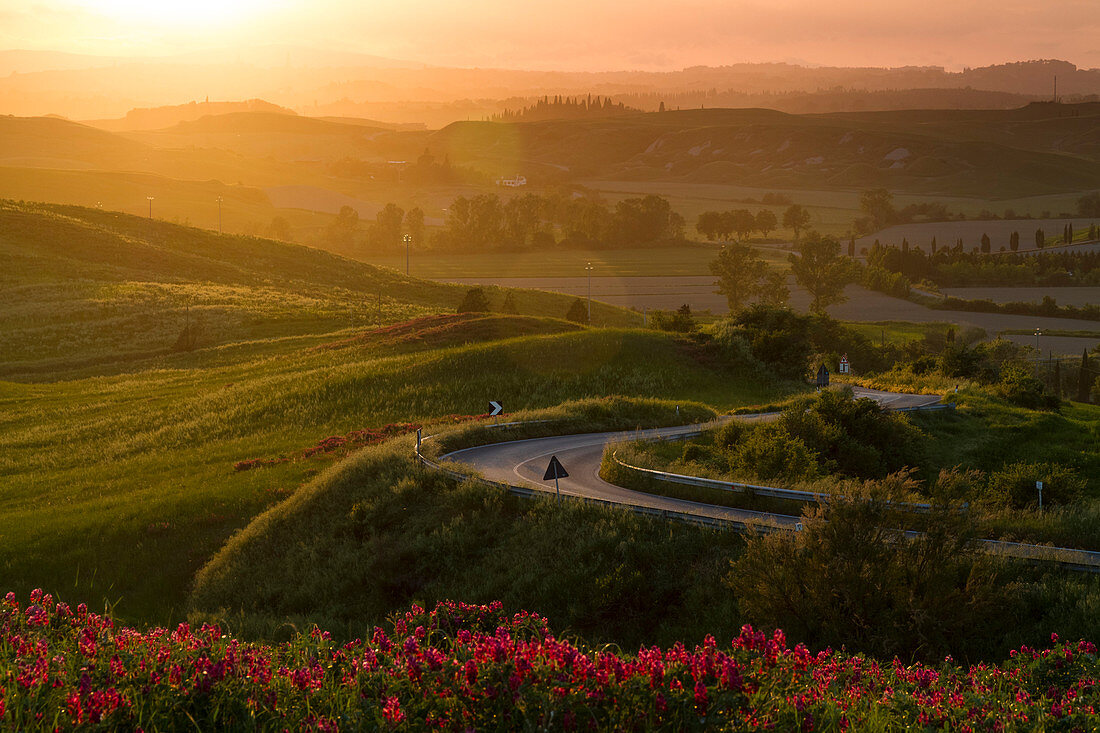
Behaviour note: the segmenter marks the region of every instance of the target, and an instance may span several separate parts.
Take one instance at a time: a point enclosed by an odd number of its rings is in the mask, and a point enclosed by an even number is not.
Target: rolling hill
[[[707,183],[792,189],[865,188],[880,186],[913,193],[971,195],[993,198],[1044,194],[1100,188],[1100,170],[1088,156],[1097,149],[1100,105],[1079,105],[1064,111],[1064,105],[1034,105],[1021,111],[946,114],[947,121],[930,123],[930,112],[849,115],[790,115],[769,110],[691,110],[623,116],[605,120],[551,121],[522,124],[454,123],[430,138],[432,151],[446,151],[454,160],[510,170],[534,163],[566,169],[571,177],[591,179]]]
[[[213,353],[222,346],[296,337],[318,337],[352,328],[374,327],[431,313],[452,312],[467,291],[465,287],[421,280],[308,247],[252,237],[220,235],[210,231],[94,209],[0,202],[0,376],[48,379],[64,374],[132,370],[198,348]],[[563,318],[573,298],[529,289],[513,292],[519,312],[531,316]],[[639,319],[631,312],[594,302],[594,320],[607,325],[630,325]],[[504,298],[504,289],[489,288],[490,302],[499,307]]]

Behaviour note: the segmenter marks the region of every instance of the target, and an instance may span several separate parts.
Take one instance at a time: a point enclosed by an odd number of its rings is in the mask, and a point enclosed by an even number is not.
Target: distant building
[[[511,178],[498,178],[495,185],[509,187],[519,187],[527,185],[527,180],[525,176],[517,175]]]

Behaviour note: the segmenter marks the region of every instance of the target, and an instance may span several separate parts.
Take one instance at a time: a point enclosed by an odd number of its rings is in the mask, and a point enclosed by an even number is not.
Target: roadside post
[[[546,481],[553,479],[555,483],[555,489],[557,497],[557,502],[560,504],[561,493],[560,495],[559,479],[567,477],[569,475],[555,456],[551,456],[549,464],[542,480]]]
[[[1042,499],[1043,481],[1036,481],[1036,487],[1038,491],[1038,506],[1041,511],[1042,508]]]

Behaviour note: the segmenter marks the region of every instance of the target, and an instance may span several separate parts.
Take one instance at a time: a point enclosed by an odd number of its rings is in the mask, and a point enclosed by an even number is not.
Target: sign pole
[[[557,498],[557,502],[560,506],[560,498],[561,498],[558,478],[555,476],[555,487]]]

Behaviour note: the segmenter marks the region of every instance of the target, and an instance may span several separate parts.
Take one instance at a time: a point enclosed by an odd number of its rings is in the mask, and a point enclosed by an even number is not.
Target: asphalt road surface
[[[551,493],[555,490],[554,482],[542,480],[551,456],[556,456],[570,476],[558,481],[562,495],[601,500],[629,507],[638,507],[748,523],[792,528],[800,521],[800,517],[725,507],[634,491],[604,481],[599,475],[605,446],[609,443],[652,437],[669,437],[694,433],[708,425],[690,425],[640,431],[623,431],[549,437],[505,442],[464,449],[442,456],[442,461],[451,461],[476,470],[486,479],[515,486],[524,486]],[[1100,572],[1100,552],[1025,544],[995,540],[980,540],[988,553],[1033,561],[1054,562],[1071,569]],[[853,387],[857,396],[869,397],[892,409],[920,407],[938,403],[941,399],[935,396],[894,393]],[[718,419],[713,425],[725,420],[768,421],[776,418],[778,412]]]
[[[560,491],[564,495],[592,498],[628,505],[681,512],[702,516],[781,525],[792,525],[799,521],[798,517],[771,514],[694,502],[635,491],[608,483],[598,476],[606,444],[648,437],[669,437],[698,432],[700,424],[640,431],[623,431],[549,437],[492,444],[465,449],[445,455],[441,459],[460,463],[479,472],[485,479],[554,492],[554,482],[542,480],[551,456],[556,456],[570,476],[559,480]],[[870,397],[892,409],[929,405],[941,401],[938,396],[891,393],[855,387],[853,391],[858,396]],[[746,421],[765,421],[776,418],[777,413],[738,417]]]

